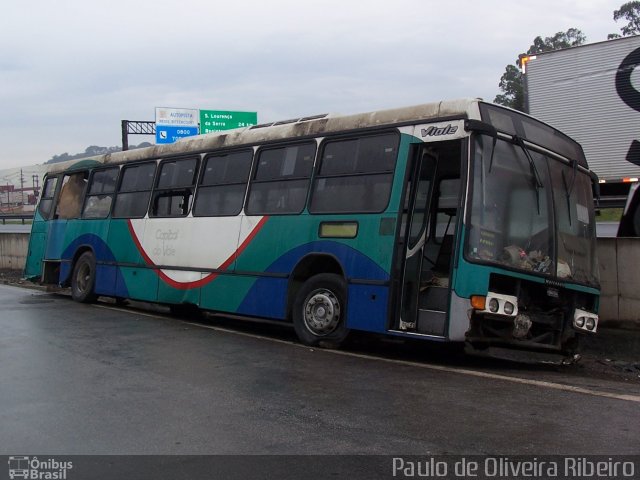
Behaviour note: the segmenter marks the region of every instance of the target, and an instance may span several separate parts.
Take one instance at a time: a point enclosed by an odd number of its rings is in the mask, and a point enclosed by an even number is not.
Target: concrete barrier
[[[28,251],[29,239],[29,233],[19,232],[0,232],[0,268],[16,270],[23,270],[25,265]]]
[[[598,261],[600,270],[601,284],[600,318],[603,325],[628,327],[633,328],[640,327],[640,238],[598,238]],[[0,232],[0,268],[18,270],[24,269],[28,250],[29,232]]]
[[[601,300],[599,313],[604,325],[618,324],[621,326],[640,327],[640,238],[598,238],[598,259],[601,281]]]

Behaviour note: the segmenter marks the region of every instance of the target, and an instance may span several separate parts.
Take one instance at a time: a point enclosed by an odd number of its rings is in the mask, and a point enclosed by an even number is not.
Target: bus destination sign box
[[[243,112],[231,111],[209,110],[200,110],[200,129],[203,134],[251,126],[257,124],[257,112]]]

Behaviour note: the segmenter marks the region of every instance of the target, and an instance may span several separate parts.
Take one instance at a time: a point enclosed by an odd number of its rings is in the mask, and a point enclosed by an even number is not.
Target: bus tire
[[[299,290],[294,300],[292,314],[294,328],[299,339],[304,345],[337,348],[347,337],[349,330],[346,326],[346,312],[347,284],[343,277],[335,274],[318,274],[308,279]]]
[[[90,303],[96,300],[97,296],[95,292],[96,266],[96,261],[92,252],[87,251],[80,255],[75,263],[72,274],[71,283],[71,292],[73,300],[82,303]]]

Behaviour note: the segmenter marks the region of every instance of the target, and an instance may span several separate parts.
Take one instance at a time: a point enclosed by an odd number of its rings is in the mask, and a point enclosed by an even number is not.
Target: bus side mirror
[[[484,134],[492,137],[497,138],[498,133],[496,128],[492,125],[488,123],[477,120],[467,119],[465,122],[464,127],[466,131],[479,133],[480,134]]]
[[[589,173],[592,183],[592,187],[594,199],[596,200],[596,203],[600,203],[599,202],[601,196],[600,191],[600,185],[598,176],[592,171],[589,172]]]

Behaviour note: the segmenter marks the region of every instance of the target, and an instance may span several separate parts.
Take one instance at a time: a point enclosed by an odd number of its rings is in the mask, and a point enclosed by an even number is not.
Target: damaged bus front
[[[482,122],[468,121],[468,129],[472,130],[468,187],[463,242],[456,282],[457,295],[471,299],[470,327],[466,335],[467,345],[472,352],[503,356],[518,349],[554,355],[573,356],[581,334],[591,334],[597,331],[599,289],[593,200],[594,176],[589,170],[581,147],[567,136],[527,116],[486,104],[480,104]]]

